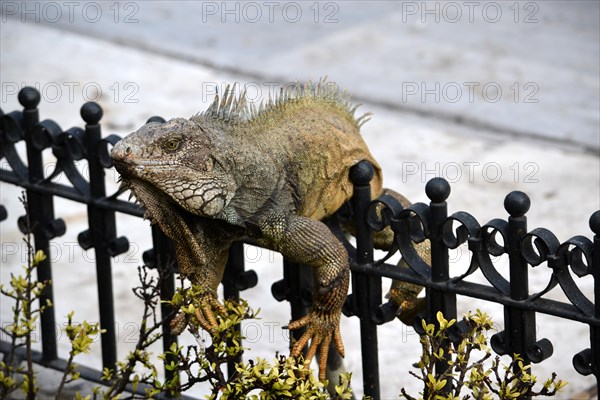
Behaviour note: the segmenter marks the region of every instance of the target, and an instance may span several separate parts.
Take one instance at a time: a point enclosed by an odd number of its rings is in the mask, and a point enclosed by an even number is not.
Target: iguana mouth
[[[156,223],[158,215],[161,212],[153,205],[161,202],[168,203],[168,200],[163,193],[148,182],[137,177],[135,169],[137,164],[131,162],[127,156],[130,152],[128,147],[124,152],[122,151],[115,154],[115,146],[112,153],[112,159],[113,165],[120,175],[120,185],[119,192],[130,190],[129,202],[135,197],[135,204],[141,205],[145,207],[144,219],[148,219],[152,223]],[[162,197],[164,197],[163,201],[158,200]],[[121,142],[116,145],[119,146]]]
[[[131,175],[133,171],[133,164],[124,160],[125,159],[117,158],[113,156],[112,161],[113,165],[120,175],[123,183],[127,184],[128,179],[125,177]]]
[[[120,190],[123,191],[129,190],[130,194],[128,199],[130,202],[133,198],[135,204],[141,206],[145,207],[143,218],[149,220],[153,225],[156,221],[153,215],[152,210],[148,207],[146,205],[142,200],[144,191],[141,181],[132,179],[128,180],[122,178]]]
[[[157,223],[162,226],[162,222],[166,221],[174,216],[178,219],[183,220],[182,215],[185,215],[186,211],[180,207],[170,198],[148,182],[137,178],[125,178],[122,176],[121,186],[130,190],[130,200],[134,198],[136,204],[145,207],[144,218],[149,220],[152,224]]]

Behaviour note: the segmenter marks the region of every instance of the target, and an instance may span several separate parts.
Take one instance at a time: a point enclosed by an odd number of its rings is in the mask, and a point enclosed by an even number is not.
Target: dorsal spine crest
[[[325,78],[315,83],[311,82],[303,84],[297,82],[292,85],[286,85],[280,89],[279,94],[272,99],[270,92],[268,102],[261,101],[257,108],[256,104],[247,102],[245,87],[237,96],[237,84],[227,85],[221,98],[217,92],[213,101],[206,111],[202,112],[197,116],[232,123],[252,122],[261,119],[266,114],[279,108],[284,108],[293,103],[309,100],[329,102],[346,114],[359,127],[370,119],[371,113],[364,114],[356,118],[355,113],[360,104],[354,105],[350,104],[350,95],[345,91],[341,91],[335,82],[327,82]]]

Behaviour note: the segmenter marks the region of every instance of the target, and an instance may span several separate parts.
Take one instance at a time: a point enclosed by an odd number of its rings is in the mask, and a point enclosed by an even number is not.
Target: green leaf
[[[33,266],[36,266],[46,259],[46,256],[42,250],[38,250],[35,254],[33,260]]]

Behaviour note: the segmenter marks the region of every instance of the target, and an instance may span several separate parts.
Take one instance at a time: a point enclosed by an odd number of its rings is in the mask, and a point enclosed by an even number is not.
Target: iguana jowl
[[[381,170],[358,131],[366,116],[356,118],[347,97],[333,85],[321,82],[316,86],[298,85],[282,90],[278,97],[259,109],[246,104],[244,94],[237,96],[227,89],[221,99],[217,96],[207,111],[189,119],[176,118],[165,123],[149,123],[116,144],[112,151],[114,163],[124,183],[147,208],[148,215],[175,243],[180,272],[194,283],[204,288],[204,293],[197,301],[199,324],[208,331],[217,326],[213,310],[222,308],[215,293],[222,278],[230,244],[234,241],[250,237],[262,246],[279,252],[292,261],[313,266],[315,270],[315,287],[313,307],[307,316],[289,324],[289,330],[307,326],[306,332],[292,348],[291,356],[299,356],[306,345],[311,341],[305,361],[307,365],[319,349],[320,378],[324,379],[328,349],[332,342],[343,357],[344,350],[339,327],[341,309],[346,297],[349,281],[349,261],[345,248],[321,220],[332,215],[352,196],[353,187],[349,179],[349,169],[364,159],[370,161],[376,170],[371,185],[375,197],[383,192]],[[389,232],[378,237],[380,247],[389,247],[392,238]]]

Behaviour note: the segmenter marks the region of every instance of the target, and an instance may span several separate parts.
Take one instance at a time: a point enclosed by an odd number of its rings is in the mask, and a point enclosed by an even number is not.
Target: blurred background
[[[55,119],[63,129],[83,125],[78,112],[85,101],[96,101],[104,108],[103,135],[116,133],[122,136],[139,128],[150,116],[189,117],[203,110],[228,82],[247,87],[249,101],[257,102],[275,95],[287,84],[327,77],[351,94],[360,111],[375,114],[361,130],[366,141],[384,170],[385,185],[406,195],[413,201],[427,201],[423,185],[434,176],[444,176],[452,185],[448,211],[468,211],[482,223],[507,216],[503,208],[504,195],[515,189],[528,193],[533,203],[528,214],[530,228],[545,226],[562,241],[579,234],[591,237],[587,218],[600,207],[600,3],[596,1],[433,2],[349,1],[203,1],[115,1],[81,2],[2,1],[0,19],[0,107],[6,113],[20,108],[16,95],[23,86],[34,86],[41,92],[40,117]],[[56,215],[66,220],[68,233],[52,242],[57,320],[61,325],[70,309],[82,320],[98,320],[93,250],[86,252],[77,247],[77,234],[87,228],[86,207],[56,198]],[[262,319],[245,325],[250,357],[273,358],[276,351],[287,352],[287,339],[280,329],[289,319],[288,304],[276,302],[268,293],[271,283],[281,278],[280,257],[273,252],[246,247],[246,260],[259,274],[259,286],[242,294],[254,308],[261,308]],[[146,222],[119,215],[119,235],[127,235],[132,245],[129,252],[116,258],[113,270],[120,356],[132,347],[141,310],[130,290],[135,285],[142,252],[151,246]],[[588,345],[587,326],[550,317],[539,317],[538,338],[548,337],[556,347],[554,356],[533,370],[542,379],[554,372],[571,383],[559,398],[566,398],[593,385],[594,379],[576,374],[569,359]],[[415,331],[395,321],[380,327],[380,356],[383,398],[396,398],[403,386],[416,394],[421,387],[407,372],[421,351]],[[17,199],[20,189],[1,183],[0,203],[9,210],[9,218],[0,225],[2,252],[0,276],[3,282],[23,264],[25,253],[15,221],[23,212]],[[352,370],[357,394],[362,394],[358,320],[343,318],[342,333],[347,349],[347,367]],[[459,312],[483,308],[501,323],[502,308],[459,299]],[[544,289],[551,273],[544,265],[533,270],[531,291]],[[466,249],[457,249],[452,266],[458,272],[468,264]],[[80,363],[100,368],[99,345],[93,353],[80,359]],[[2,324],[9,320],[11,303],[1,299]],[[592,295],[591,278],[577,279],[586,294]],[[112,190],[116,188],[117,173],[111,170],[106,173]],[[68,342],[63,334],[60,344],[63,358],[68,352]],[[565,300],[557,288],[548,297]],[[53,156],[47,153],[48,170],[52,170]],[[505,260],[499,260],[499,270],[505,272]]]

